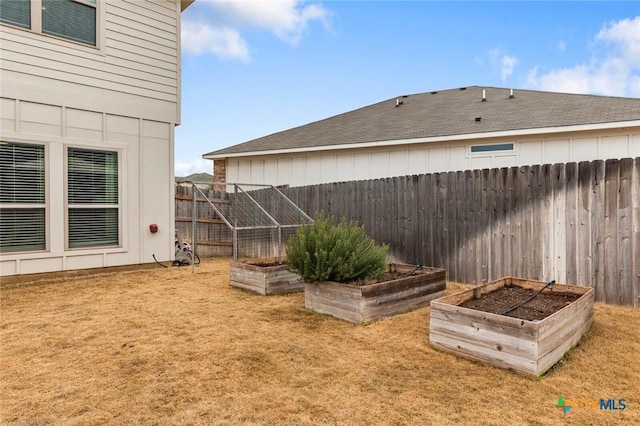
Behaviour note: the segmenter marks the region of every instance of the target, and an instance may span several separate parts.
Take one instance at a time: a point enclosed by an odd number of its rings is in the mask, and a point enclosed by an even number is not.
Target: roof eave
[[[192,4],[195,0],[180,0],[181,6],[181,11],[183,11]]]
[[[374,147],[387,146],[407,145],[427,143],[446,142],[456,140],[473,140],[514,136],[520,136],[537,135],[549,133],[561,133],[596,130],[603,130],[630,127],[640,127],[640,120],[613,122],[583,125],[564,126],[514,130],[463,134],[422,138],[393,140],[359,143],[304,147],[232,153],[223,153],[217,154],[214,152],[202,155],[202,159],[208,159],[213,160],[218,159],[286,154],[304,153],[320,151],[329,151],[349,149],[370,148]]]

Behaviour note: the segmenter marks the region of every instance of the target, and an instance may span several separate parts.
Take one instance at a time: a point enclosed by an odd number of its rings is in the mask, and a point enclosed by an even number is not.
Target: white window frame
[[[6,203],[0,204],[1,209],[13,210],[20,209],[28,210],[41,209],[44,214],[44,248],[40,249],[9,251],[1,253],[3,256],[12,254],[39,253],[47,252],[50,250],[49,219],[49,204],[49,153],[48,144],[44,143],[29,142],[3,139],[0,143],[27,145],[32,145],[42,147],[44,155],[43,161],[44,195],[44,203]]]
[[[123,170],[124,170],[123,161],[124,156],[122,149],[100,146],[75,145],[66,144],[64,148],[64,190],[65,242],[65,250],[71,251],[86,250],[120,249],[124,248],[123,237],[124,222],[123,219],[123,183],[124,179]],[[69,204],[69,148],[83,149],[82,150],[101,152],[115,152],[117,156],[118,190],[117,188],[118,200],[118,204]],[[69,222],[71,209],[108,209],[111,208],[117,208],[118,234],[118,239],[117,244],[92,245],[88,245],[80,247],[70,247],[70,241]]]
[[[516,142],[494,142],[492,143],[481,143],[470,145],[468,147],[468,155],[475,157],[500,156],[501,155],[512,155],[516,153]],[[489,147],[496,146],[504,146],[507,145],[512,145],[511,149],[489,149]],[[487,148],[486,150],[476,151],[472,151],[476,147],[483,147]]]
[[[70,1],[94,8],[96,16],[95,29],[95,43],[94,45],[59,35],[43,32],[42,15],[43,4],[42,0],[30,0],[30,28],[26,28],[18,25],[14,25],[7,22],[0,22],[0,25],[5,25],[27,31],[77,44],[77,45],[95,49],[99,49],[101,44],[100,31],[102,19],[102,4],[101,0],[95,0],[95,3],[89,0],[70,0]]]

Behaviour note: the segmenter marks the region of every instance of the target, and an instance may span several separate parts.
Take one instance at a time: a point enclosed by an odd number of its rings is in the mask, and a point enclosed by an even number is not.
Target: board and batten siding
[[[160,261],[172,260],[174,253],[175,202],[174,197],[174,130],[179,121],[180,101],[180,21],[181,5],[178,0],[105,0],[99,2],[97,18],[97,47],[90,46],[6,25],[0,27],[2,54],[0,65],[0,137],[3,141],[38,144],[45,146],[46,214],[46,251],[3,253],[0,257],[0,276],[126,265],[153,262],[153,255]],[[67,248],[66,155],[70,147],[118,152],[119,204],[119,247]],[[150,233],[149,224],[158,224],[159,233]]]
[[[99,112],[0,98],[0,126],[3,140],[40,144],[45,146],[46,194],[47,219],[46,223],[47,249],[41,252],[4,253],[0,258],[0,276],[113,266],[152,262],[154,253],[158,259],[170,260],[173,254],[173,231],[175,219],[173,193],[173,124]],[[120,247],[66,250],[66,205],[64,199],[66,184],[65,174],[66,152],[68,147],[75,147],[115,151],[119,153],[120,209]],[[148,226],[152,223],[158,224],[160,232],[151,235]]]
[[[482,140],[406,145],[402,146],[359,149],[351,149],[295,154],[270,155],[227,159],[227,182],[234,182],[300,186],[334,182],[362,180],[418,174],[542,164],[636,157],[640,155],[640,128],[619,130],[596,131],[567,134],[556,134],[539,137],[497,138]],[[470,145],[495,144],[514,143],[514,151],[471,153]]]
[[[134,0],[107,0],[99,2],[97,21],[97,47],[92,47],[23,29],[3,25],[0,32],[2,51],[0,75],[0,91],[3,97],[64,106],[93,111],[99,111],[174,123],[179,123],[180,65],[179,31],[180,3],[174,0],[154,0],[142,2]]]

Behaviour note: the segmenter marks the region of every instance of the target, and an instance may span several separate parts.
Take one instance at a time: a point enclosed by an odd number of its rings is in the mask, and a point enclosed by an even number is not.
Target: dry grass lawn
[[[428,343],[429,307],[362,326],[305,311],[303,294],[263,297],[228,287],[229,258],[205,260],[192,275],[190,267],[158,269],[62,279],[1,289],[0,424],[118,424],[246,424],[451,425],[640,424],[640,310],[596,304],[594,325],[579,345],[540,380],[435,351]],[[625,398],[626,411],[571,411],[566,415],[553,406],[561,395],[566,399]]]

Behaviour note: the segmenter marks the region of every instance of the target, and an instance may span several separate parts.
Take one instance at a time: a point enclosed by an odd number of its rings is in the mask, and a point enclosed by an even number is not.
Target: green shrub
[[[287,264],[289,269],[301,275],[305,282],[334,281],[344,283],[361,279],[376,279],[385,272],[387,264],[388,245],[377,246],[373,239],[367,237],[362,226],[358,226],[355,222],[347,222],[343,219],[338,225],[332,218],[319,214],[311,225],[304,225],[289,239],[286,250]]]

